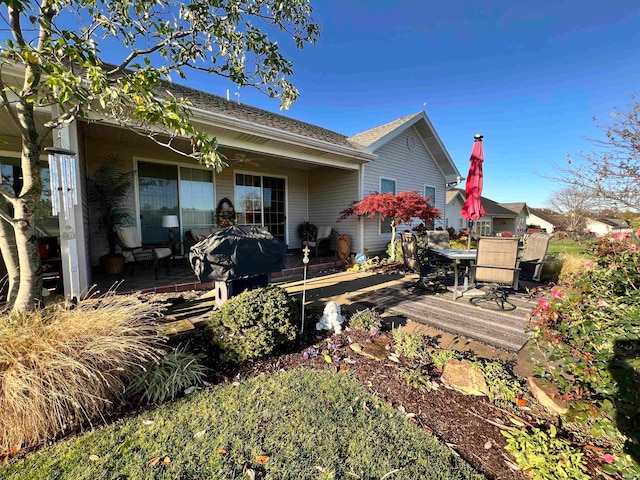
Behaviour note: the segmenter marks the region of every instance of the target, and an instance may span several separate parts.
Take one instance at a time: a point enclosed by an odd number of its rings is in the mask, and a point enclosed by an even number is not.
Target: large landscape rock
[[[467,360],[462,360],[452,359],[444,367],[440,380],[444,385],[469,395],[488,395],[489,391],[484,376],[481,371],[473,367],[472,363]]]
[[[380,361],[388,359],[388,352],[384,346],[375,343],[367,342],[362,344],[357,343],[353,343],[349,346],[353,351],[365,357]]]
[[[556,415],[562,415],[566,413],[568,409],[568,404],[560,398],[558,393],[552,386],[538,378],[534,377],[528,377],[529,390],[531,394],[538,402],[541,405]]]

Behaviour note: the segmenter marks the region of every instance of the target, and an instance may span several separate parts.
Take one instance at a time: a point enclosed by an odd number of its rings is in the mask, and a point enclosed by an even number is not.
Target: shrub
[[[395,328],[392,333],[395,349],[401,354],[410,359],[421,358],[426,359],[429,357],[428,348],[430,337],[425,336],[417,333],[407,333],[405,329],[401,328]]]
[[[161,403],[168,399],[174,399],[186,389],[200,384],[205,378],[207,369],[199,362],[199,357],[186,351],[185,347],[178,347],[145,366],[144,370],[134,377],[129,384],[127,392],[130,397],[139,397],[139,403]]]
[[[73,429],[104,414],[113,407],[124,391],[126,381],[156,355],[159,340],[153,321],[154,306],[128,296],[108,296],[80,303],[74,308],[69,305],[52,305],[44,309],[16,316],[0,315],[0,433],[0,454],[13,449],[37,444],[60,433]]]
[[[586,468],[580,451],[569,444],[564,440],[557,438],[557,432],[554,426],[550,424],[548,432],[534,427],[518,430],[514,432],[500,431],[507,439],[506,450],[512,454],[523,471],[528,472],[534,480],[556,480],[560,478],[570,480],[586,480],[590,478],[585,472]]]
[[[489,399],[493,401],[500,399],[510,403],[515,403],[517,398],[521,397],[525,392],[520,382],[507,368],[504,364],[498,361],[477,361],[473,363],[482,371],[489,390]]]
[[[403,262],[404,260],[403,252],[402,247],[402,238],[396,238],[394,242],[395,256],[396,257],[392,257],[391,242],[388,243],[385,250],[388,258],[395,258],[395,262]]]
[[[382,325],[382,318],[378,312],[368,307],[367,309],[358,311],[349,319],[349,326],[354,329],[373,334],[379,331]]]
[[[433,365],[437,368],[443,368],[450,360],[455,359],[463,359],[465,355],[455,350],[439,349],[436,351],[431,353],[431,361]]]
[[[277,345],[295,339],[299,314],[294,301],[281,289],[277,287],[269,287],[246,291],[228,300],[219,310],[212,312],[209,323],[209,328],[212,334],[212,343],[221,350],[221,359],[228,362],[237,363],[250,359],[270,354]]]
[[[561,287],[551,291],[549,298],[541,298],[531,316],[530,324],[536,344],[548,354],[548,361],[553,363],[553,369],[546,364],[537,365],[536,373],[555,384],[565,399],[572,403],[566,418],[569,422],[590,427],[591,435],[604,445],[615,451],[615,465],[605,465],[607,473],[621,472],[625,478],[640,478],[640,419],[637,414],[640,395],[640,381],[636,372],[640,369],[640,342],[637,335],[640,330],[640,250],[637,245],[623,238],[605,239],[593,246],[595,261],[583,263],[575,274],[564,277]],[[619,438],[625,439],[623,452],[619,446]]]

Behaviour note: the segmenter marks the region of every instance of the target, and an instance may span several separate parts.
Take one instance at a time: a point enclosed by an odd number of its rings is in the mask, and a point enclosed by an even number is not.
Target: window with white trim
[[[392,193],[394,196],[396,193],[396,181],[391,179],[381,178],[380,181],[380,193]],[[390,223],[391,220],[387,218],[383,219],[381,217],[380,222],[380,234],[390,234],[392,230]]]

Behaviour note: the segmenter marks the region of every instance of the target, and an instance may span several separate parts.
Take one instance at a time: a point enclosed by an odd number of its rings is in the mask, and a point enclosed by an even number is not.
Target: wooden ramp
[[[487,303],[485,307],[470,305],[468,298],[460,298],[454,301],[450,292],[434,294],[418,291],[414,293],[400,285],[362,294],[357,294],[350,297],[351,301],[371,306],[390,314],[404,317],[415,322],[470,339],[505,350],[515,352],[519,351],[529,338],[525,332],[525,319],[537,302],[523,294],[510,295],[509,299],[518,307],[514,311],[507,312],[494,308],[496,303]]]

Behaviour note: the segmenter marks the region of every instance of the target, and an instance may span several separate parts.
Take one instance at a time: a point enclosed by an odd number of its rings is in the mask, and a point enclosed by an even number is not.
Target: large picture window
[[[162,216],[167,215],[176,215],[180,216],[181,234],[183,239],[184,232],[192,228],[201,228],[215,225],[215,202],[213,172],[207,169],[192,168],[169,164],[160,164],[148,162],[138,162],[137,169],[141,232],[142,243],[165,243],[168,239],[168,230],[162,227]]]

